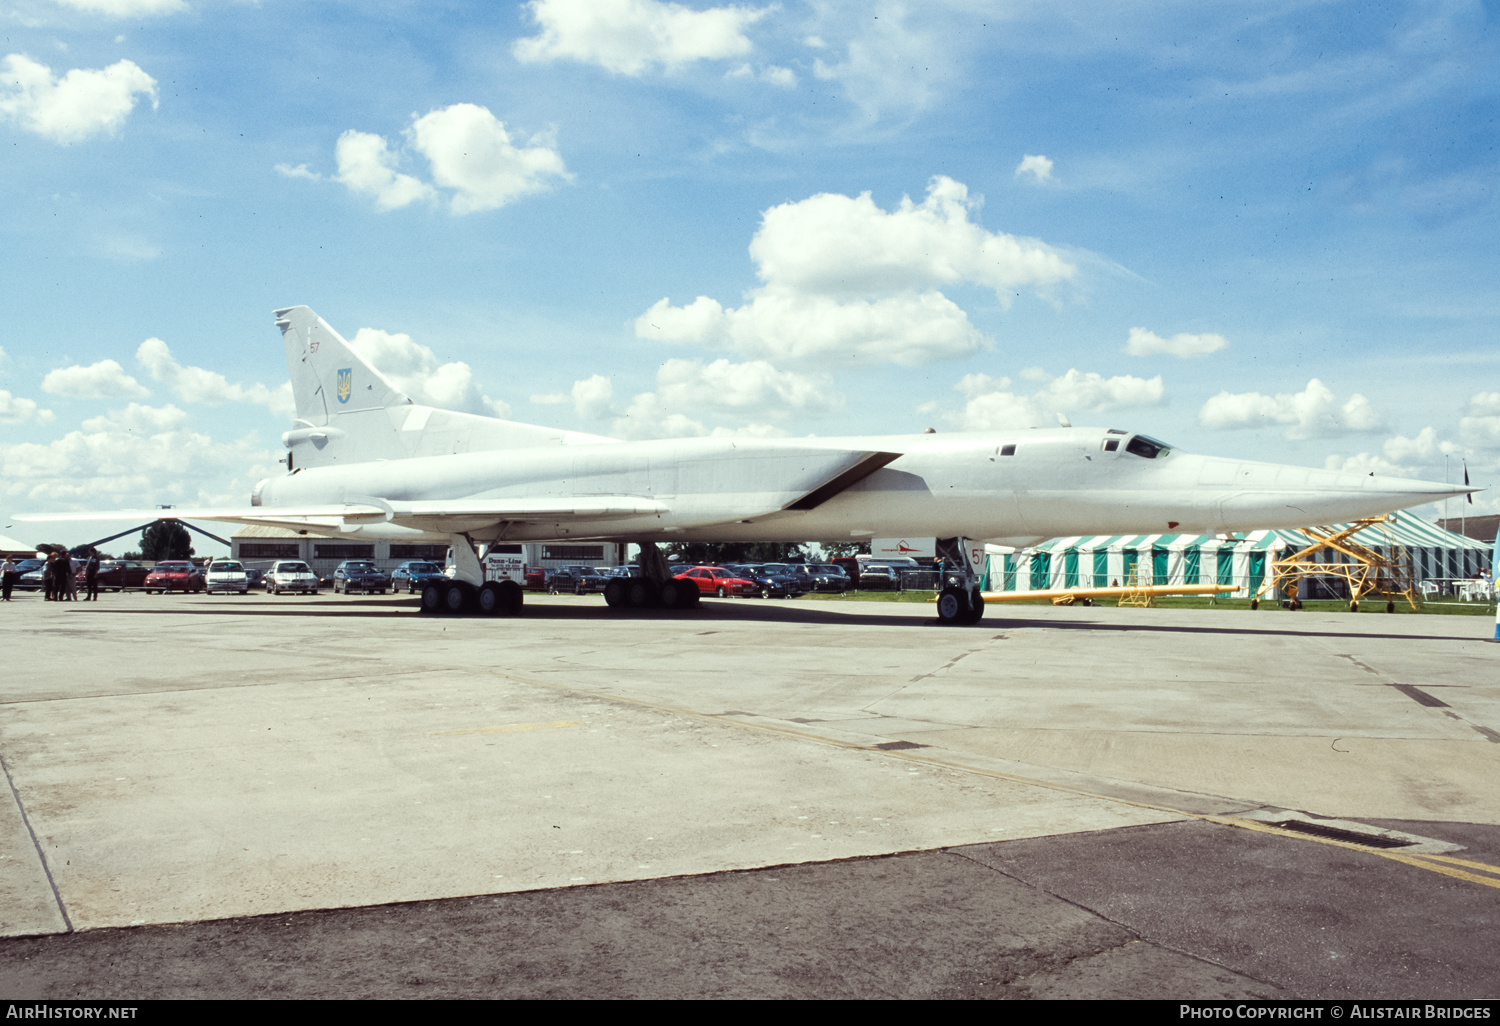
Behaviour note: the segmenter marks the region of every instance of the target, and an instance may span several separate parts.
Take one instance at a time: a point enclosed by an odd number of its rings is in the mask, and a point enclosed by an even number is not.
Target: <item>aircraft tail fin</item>
[[[416,403],[355,351],[350,343],[306,305],[275,310],[276,324],[281,329],[295,403],[295,426],[283,435],[290,470],[330,465],[539,446],[612,442],[609,438],[518,423],[489,416],[435,408]]]
[[[412,400],[393,385],[375,368],[356,353],[343,337],[307,306],[296,306],[275,311],[276,323],[281,330],[293,389],[297,419],[309,426],[323,426],[343,414],[412,404]]]

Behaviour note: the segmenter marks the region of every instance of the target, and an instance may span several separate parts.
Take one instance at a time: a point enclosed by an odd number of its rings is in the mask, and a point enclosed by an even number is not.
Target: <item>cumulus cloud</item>
[[[190,8],[183,0],[52,0],[57,4],[83,11],[118,18],[149,17],[184,12]]]
[[[429,159],[436,185],[454,190],[451,206],[454,213],[462,214],[498,208],[526,194],[545,190],[553,179],[570,177],[559,154],[543,140],[533,139],[534,146],[518,147],[513,144],[505,127],[487,108],[461,102],[416,119],[408,132],[415,148]]]
[[[775,65],[768,65],[758,70],[754,69],[749,63],[736,66],[725,73],[725,78],[731,80],[758,81],[784,88],[794,88],[798,81],[796,74],[788,68]]]
[[[612,429],[615,434],[630,439],[714,435],[767,437],[786,433],[774,423],[795,415],[820,416],[840,407],[843,399],[831,391],[831,381],[825,376],[782,371],[765,361],[732,362],[724,358],[709,363],[671,358],[658,369],[655,391],[637,394],[622,415],[615,420]],[[708,426],[704,421],[747,415],[755,418],[748,424]],[[578,382],[574,388],[575,408],[579,407],[579,387],[589,382]]]
[[[396,159],[384,137],[350,129],[341,134],[336,143],[335,154],[338,171],[336,178],[352,191],[374,197],[378,210],[396,209],[430,197],[433,193],[431,187],[412,176],[396,171]],[[291,177],[299,177],[295,169],[281,172]]]
[[[909,365],[971,355],[988,344],[963,311],[937,288],[971,282],[990,289],[1005,304],[1019,287],[1044,288],[1071,279],[1077,269],[1040,241],[987,231],[968,217],[977,205],[962,183],[936,175],[921,204],[905,196],[892,212],[877,207],[868,192],[855,197],[827,193],[767,209],[749,248],[762,284],[742,307],[729,309],[706,295],[679,308],[661,299],[635,321],[638,337],[735,349],[748,355],[782,359],[854,362],[877,360]]]
[[[1284,426],[1287,439],[1296,440],[1378,430],[1382,420],[1364,396],[1355,393],[1342,402],[1319,380],[1314,377],[1303,391],[1296,393],[1281,393],[1271,396],[1256,392],[1238,393],[1222,392],[1208,400],[1200,410],[1199,422],[1210,428],[1227,429]]]
[[[886,0],[875,7],[877,17],[868,17],[870,4],[853,4],[846,7],[850,37],[841,60],[830,53],[828,61],[818,57],[813,64],[814,74],[821,79],[840,82],[842,93],[858,107],[867,123],[887,118],[910,116],[933,105],[958,69],[954,33],[945,22],[939,5],[922,5],[914,14],[902,0]],[[825,49],[828,45],[820,35],[805,40],[814,49]],[[833,5],[823,5],[827,14]]]
[[[137,349],[136,360],[148,370],[154,380],[163,383],[181,401],[214,406],[237,401],[264,405],[275,414],[289,417],[295,411],[289,383],[274,389],[258,383],[246,385],[230,383],[222,374],[199,367],[181,365],[163,340],[153,337],[144,341]]]
[[[360,328],[349,343],[356,352],[375,367],[397,388],[419,403],[458,411],[509,417],[509,406],[482,395],[467,362],[440,363],[431,349],[414,341],[408,334],[388,332],[372,328]]]
[[[56,417],[51,410],[43,409],[33,400],[15,396],[7,390],[0,389],[0,423],[18,425],[34,421],[39,424],[51,423]]]
[[[379,210],[391,210],[447,195],[452,213],[463,214],[499,208],[525,195],[546,190],[554,180],[572,178],[548,136],[538,135],[524,145],[516,145],[505,126],[486,107],[460,102],[416,117],[405,133],[410,148],[429,162],[433,184],[398,170],[401,156],[383,136],[351,129],[341,134],[334,150],[339,173],[334,178],[354,192],[373,197]],[[275,169],[285,177],[319,180],[321,176],[302,165],[277,164]]]
[[[1168,355],[1184,358],[1205,356],[1226,348],[1228,344],[1223,336],[1211,333],[1201,334],[1180,333],[1166,339],[1144,328],[1132,327],[1125,351],[1132,356]]]
[[[277,456],[248,437],[233,443],[220,443],[189,428],[184,412],[172,406],[156,408],[132,403],[125,409],[85,421],[81,428],[49,443],[0,444],[0,494],[13,501],[90,506],[148,506],[162,502],[225,501],[227,492],[243,501],[254,481],[271,473]]]
[[[1045,183],[1053,180],[1052,171],[1054,164],[1052,160],[1043,155],[1026,154],[1015,169],[1014,176],[1018,178],[1029,175],[1035,183]]]
[[[1125,375],[1106,378],[1099,374],[1072,369],[1058,377],[1030,371],[1023,376],[1043,386],[1031,392],[1017,391],[1011,379],[980,374],[965,375],[955,387],[967,399],[963,411],[946,415],[948,421],[965,430],[1006,430],[1055,425],[1057,414],[1090,413],[1159,405],[1166,399],[1161,376],[1148,379]]]
[[[119,363],[111,359],[105,359],[88,366],[73,366],[51,370],[43,379],[42,388],[46,392],[71,398],[91,399],[112,398],[145,398],[150,392],[126,372]]]
[[[1483,451],[1500,452],[1500,392],[1480,392],[1471,398],[1466,415],[1461,418],[1459,424],[1460,436],[1466,446]]]
[[[660,368],[657,375],[657,392],[668,408],[688,410],[707,408],[754,411],[764,417],[774,417],[793,412],[822,413],[838,405],[838,398],[830,392],[830,380],[825,376],[811,376],[779,370],[767,361],[760,360],[738,363],[720,359],[707,364],[683,359],[670,359]]]
[[[50,68],[20,54],[7,55],[0,76],[0,115],[28,130],[66,146],[104,132],[114,133],[134,108],[139,94],[150,98],[154,109],[158,105],[156,81],[132,61],[122,60],[104,69],[74,69],[57,78]]]
[[[639,76],[657,67],[673,70],[695,61],[728,58],[750,53],[752,44],[743,31],[766,14],[768,9],[731,6],[695,10],[679,4],[648,0],[534,0],[526,5],[541,33],[515,42],[512,53],[523,62],[566,60],[595,64],[619,74]]]

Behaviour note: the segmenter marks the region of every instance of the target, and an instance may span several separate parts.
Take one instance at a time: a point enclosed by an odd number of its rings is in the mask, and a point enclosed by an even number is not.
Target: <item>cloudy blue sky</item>
[[[665,4],[654,0],[541,0],[520,4],[178,0],[8,0],[0,8],[0,458],[5,513],[195,502],[244,503],[255,480],[275,471],[288,421],[284,360],[272,308],[307,303],[416,397],[436,404],[631,438],[713,433],[842,434],[1051,426],[1061,411],[1075,423],[1138,428],[1192,451],[1443,479],[1466,459],[1477,484],[1500,478],[1499,3],[1158,2]],[[89,528],[55,528],[47,538],[86,541]]]

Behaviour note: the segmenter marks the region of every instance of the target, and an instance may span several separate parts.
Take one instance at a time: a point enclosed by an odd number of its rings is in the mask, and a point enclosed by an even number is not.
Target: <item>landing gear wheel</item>
[[[425,613],[440,613],[445,611],[444,600],[444,587],[436,583],[429,583],[423,587],[420,604],[421,611]]]
[[[508,616],[519,616],[522,610],[524,599],[523,589],[514,580],[507,580],[499,583],[498,588],[501,600],[501,614]]]
[[[692,602],[687,588],[697,591],[696,584],[687,585],[680,581],[671,580],[664,583],[661,587],[661,603],[665,608],[674,610],[690,608]]]
[[[660,601],[660,592],[658,586],[653,582],[643,579],[633,579],[628,586],[627,593],[629,605],[634,608],[646,608],[658,605]]]
[[[1252,599],[1250,605],[1252,611],[1258,610],[1259,604],[1259,599]]]
[[[1395,609],[1395,605],[1394,601],[1388,601],[1386,607],[1386,613],[1394,613]]]
[[[617,608],[629,604],[626,581],[622,579],[613,579],[606,583],[603,593],[607,606]]]
[[[504,602],[499,585],[494,582],[487,582],[479,588],[476,598],[476,608],[482,614],[488,616],[494,616],[502,611]]]
[[[1349,604],[1349,611],[1357,613],[1358,611],[1359,605],[1358,601],[1351,601]]]
[[[453,582],[444,588],[442,598],[443,605],[446,611],[453,613],[462,613],[467,611],[472,607],[474,596],[474,589],[465,582]]]
[[[957,625],[963,623],[963,616],[968,612],[968,602],[966,593],[962,589],[949,587],[943,590],[940,594],[937,601],[937,610],[939,621],[945,625]]]
[[[976,625],[983,616],[984,608],[984,601],[979,589],[975,587],[969,595],[969,608],[960,618],[959,623],[965,625]]]

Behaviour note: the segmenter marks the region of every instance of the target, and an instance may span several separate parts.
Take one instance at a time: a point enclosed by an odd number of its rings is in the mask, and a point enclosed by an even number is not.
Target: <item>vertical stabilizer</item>
[[[354,351],[343,337],[307,306],[298,306],[275,311],[276,323],[282,333],[295,401],[297,419],[309,425],[327,425],[332,417],[343,414],[410,404],[411,400]]]
[[[305,305],[275,311],[277,326],[281,329],[295,403],[295,424],[284,436],[293,469],[338,463],[399,458],[407,455],[389,411],[411,409],[412,401],[355,352],[343,337]]]
[[[293,470],[330,465],[543,446],[613,442],[610,438],[554,429],[417,404],[356,353],[343,337],[308,307],[296,306],[275,311],[276,325],[281,329],[294,398],[296,423],[283,436]]]

